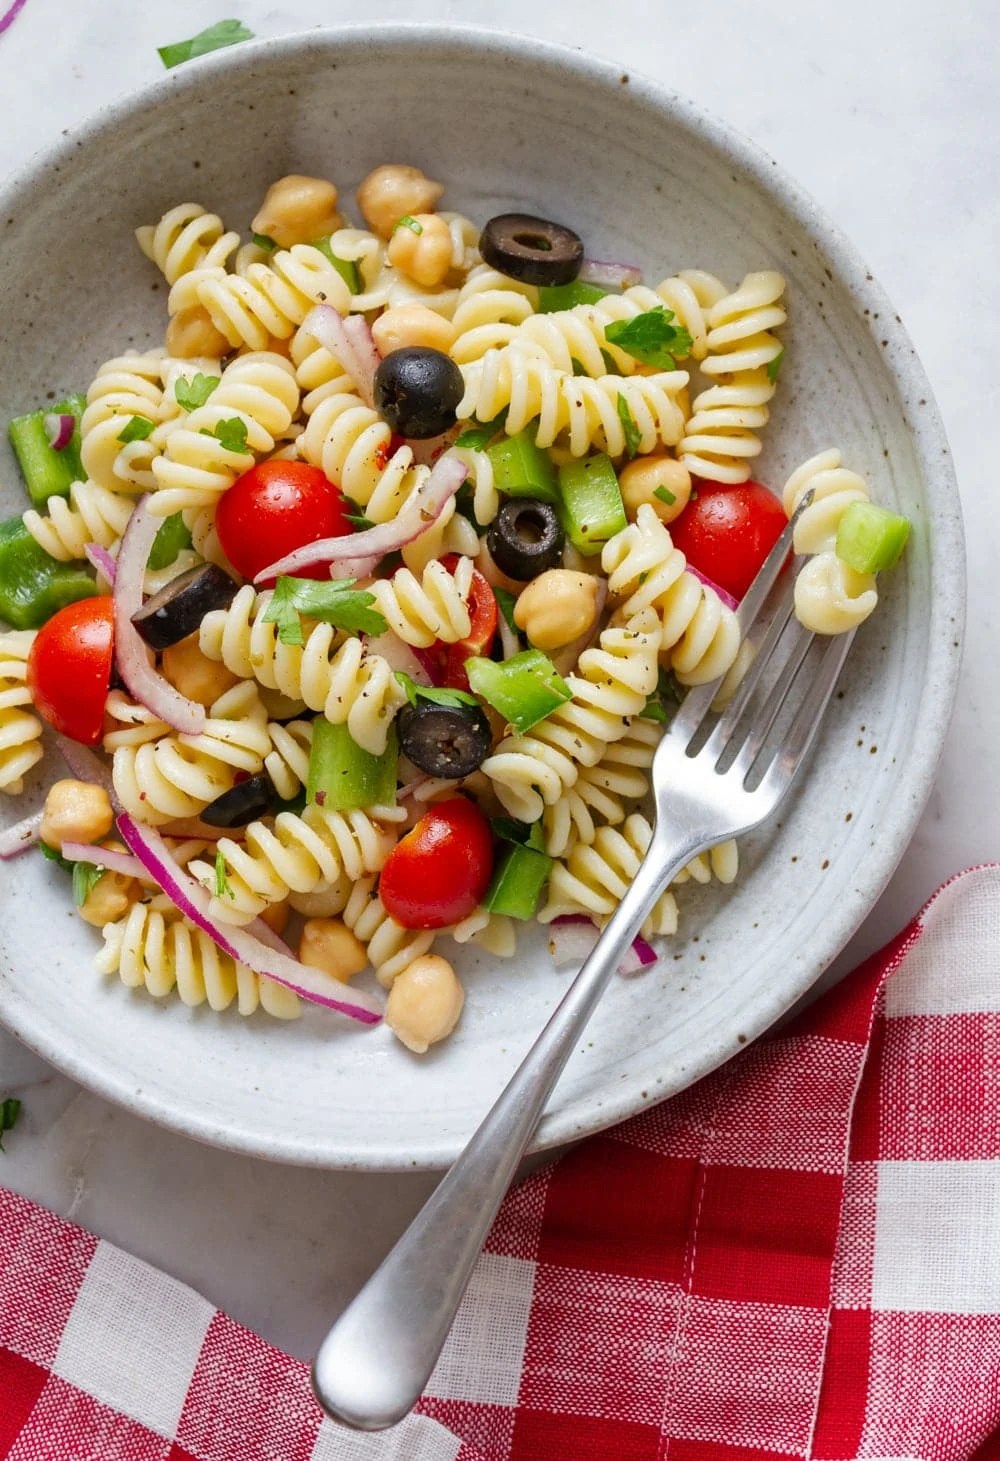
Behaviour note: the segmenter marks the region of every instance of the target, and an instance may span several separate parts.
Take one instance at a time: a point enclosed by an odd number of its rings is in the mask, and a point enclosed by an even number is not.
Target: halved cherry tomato
[[[670,525],[671,538],[693,567],[738,599],[743,597],[774,544],[788,522],[780,500],[760,483],[750,480],[735,486],[699,480],[686,508]]]
[[[441,677],[439,683],[445,687],[468,691],[469,685],[464,665],[470,657],[489,654],[497,628],[497,603],[492,589],[483,575],[474,569],[468,598],[471,626],[469,635],[457,643],[445,646],[438,643],[430,652],[441,651]],[[459,561],[459,554],[448,554],[441,561],[449,571],[454,571]]]
[[[253,579],[264,568],[297,548],[324,538],[344,536],[353,531],[343,493],[320,469],[303,462],[272,459],[256,465],[240,477],[220,497],[215,521],[222,548],[235,569],[247,579]],[[323,579],[330,577],[325,563],[298,570],[298,576]]]
[[[482,810],[462,796],[433,805],[391,852],[380,874],[379,893],[386,911],[404,928],[433,929],[450,925],[469,915],[480,903],[490,882],[493,869],[493,847],[489,823]]]
[[[39,630],[32,644],[27,664],[27,682],[35,707],[48,723],[67,737],[86,745],[95,745],[102,736],[105,702],[109,693],[113,655],[113,601],[109,595],[76,601],[59,610]]]

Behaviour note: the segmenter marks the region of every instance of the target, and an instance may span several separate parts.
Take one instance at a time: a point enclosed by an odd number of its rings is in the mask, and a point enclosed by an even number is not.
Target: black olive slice
[[[260,773],[238,783],[214,800],[201,814],[201,820],[211,826],[226,828],[244,826],[271,810],[276,798],[275,787],[266,773]]]
[[[480,237],[480,251],[485,262],[498,271],[521,282],[541,286],[550,286],[568,283],[577,278],[583,259],[583,243],[577,234],[563,225],[526,214],[513,213],[496,216],[487,222]]]
[[[400,749],[420,769],[433,777],[458,778],[468,775],[480,766],[492,748],[492,734],[488,720],[480,707],[469,705],[450,707],[419,700],[415,706],[404,706],[397,718]]]
[[[528,498],[511,498],[502,504],[487,534],[487,547],[495,565],[510,578],[522,581],[531,579],[560,563],[565,543],[565,535],[554,507],[547,503]]]
[[[228,607],[238,591],[238,583],[215,564],[206,564],[191,569],[173,579],[160,591],[148,599],[132,617],[132,622],[146,643],[156,650],[162,650],[180,641],[198,629],[204,616],[211,610]]]
[[[414,346],[401,348],[386,355],[378,367],[374,378],[374,398],[376,407],[392,430],[408,439],[427,439],[441,434],[455,424],[455,413],[465,391],[464,381],[458,366],[445,354],[432,348]]]

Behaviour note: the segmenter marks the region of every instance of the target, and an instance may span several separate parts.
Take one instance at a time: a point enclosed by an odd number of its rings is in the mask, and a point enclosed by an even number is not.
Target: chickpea
[[[270,186],[250,228],[256,233],[271,238],[279,248],[290,248],[297,243],[310,243],[317,239],[327,237],[342,226],[343,220],[337,209],[338,191],[334,183],[319,178],[292,174],[281,178]]]
[[[413,346],[431,348],[447,354],[457,337],[457,332],[451,321],[420,303],[391,307],[375,320],[372,326],[372,334],[377,347],[383,356],[401,348]]]
[[[434,214],[425,213],[413,216],[407,223],[398,223],[389,242],[386,257],[389,264],[399,269],[422,288],[432,288],[444,280],[451,266],[452,242],[447,224]]]
[[[90,925],[99,928],[124,916],[134,899],[137,887],[135,880],[117,872],[104,873],[89,892],[84,902],[77,910],[81,918]]]
[[[288,901],[270,904],[260,913],[260,919],[275,933],[280,936],[284,933],[291,911]]]
[[[313,918],[304,923],[299,946],[299,960],[308,966],[324,971],[340,982],[345,982],[367,966],[368,959],[365,947],[351,930],[338,918]]]
[[[430,1045],[447,1037],[455,1027],[464,1005],[464,991],[450,963],[439,955],[424,955],[416,959],[399,974],[391,987],[386,1006],[385,1019],[390,1029],[412,1051],[419,1054],[425,1053]]]
[[[687,505],[691,491],[691,476],[682,464],[668,455],[637,458],[628,464],[619,475],[619,484],[628,517],[633,520],[640,505],[647,503],[652,507],[661,521],[666,524],[677,518]]]
[[[592,628],[597,618],[598,582],[593,576],[564,569],[550,569],[535,578],[521,593],[514,608],[514,620],[533,645],[542,650],[552,650],[571,643]]]
[[[94,843],[107,836],[114,823],[114,815],[108,794],[101,786],[66,778],[53,784],[46,797],[39,833],[41,840],[49,846],[61,851],[64,842]]]
[[[229,341],[216,327],[206,309],[200,304],[181,310],[172,317],[166,330],[166,346],[169,356],[181,359],[192,359],[200,357],[220,358],[230,350]]]
[[[390,237],[400,218],[408,215],[412,217],[431,212],[443,192],[443,185],[427,178],[419,169],[408,165],[386,164],[376,168],[366,176],[356,192],[357,202],[364,219],[373,232],[386,239]]]
[[[207,708],[238,682],[238,676],[233,674],[221,663],[208,659],[200,649],[198,632],[163,650],[161,664],[164,677],[182,694]]]

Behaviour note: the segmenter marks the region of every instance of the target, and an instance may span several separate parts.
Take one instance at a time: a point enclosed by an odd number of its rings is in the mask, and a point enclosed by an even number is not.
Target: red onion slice
[[[600,932],[588,916],[580,914],[558,916],[550,926],[549,951],[556,966],[571,962],[582,963],[592,952]],[[649,943],[638,935],[618,965],[618,972],[624,976],[656,963],[658,956]]]
[[[140,500],[128,522],[117,562],[114,590],[115,656],[118,669],[127,687],[137,700],[159,718],[181,733],[196,735],[203,733],[206,721],[205,707],[179,693],[149,661],[147,647],[132,623],[132,616],[141,607],[143,599],[143,580],[151,548],[162,521],[150,512],[148,495]]]
[[[322,539],[305,545],[266,567],[255,577],[254,584],[261,585],[281,575],[294,575],[303,568],[319,563],[336,563],[342,571],[346,560],[356,566],[361,561],[377,563],[381,558],[415,540],[437,520],[446,505],[455,495],[469,473],[467,467],[455,457],[445,456],[439,460],[425,480],[406,502],[394,520],[342,537]]]
[[[689,573],[706,587],[714,591],[723,604],[732,610],[738,609],[739,601],[726,590],[695,568],[688,562],[686,566]]]
[[[84,546],[85,556],[94,568],[103,575],[110,586],[114,587],[117,571],[117,564],[115,558],[103,547],[96,543],[89,543]]]
[[[363,315],[351,315],[343,321],[343,331],[356,362],[356,368],[353,374],[358,393],[369,407],[374,407],[374,379],[382,357],[375,344],[369,324]]]
[[[382,1013],[378,1003],[363,991],[350,989],[350,998],[338,998],[330,994],[331,978],[298,962],[246,928],[223,926],[214,923],[209,914],[210,895],[175,860],[163,840],[154,829],[140,825],[127,813],[118,816],[118,828],[123,840],[156,883],[186,917],[210,937],[215,944],[232,958],[257,973],[287,987],[305,1000],[342,1013],[361,1023],[372,1025],[380,1022]]]
[[[26,851],[40,840],[39,831],[43,813],[40,811],[0,833],[0,859],[9,860]]]
[[[120,805],[114,791],[110,765],[102,760],[90,749],[60,734],[55,735],[57,747],[68,768],[77,780],[103,787],[108,793],[114,808],[119,811]]]
[[[434,683],[425,666],[424,662],[411,647],[407,645],[390,630],[385,633],[377,637],[367,637],[365,642],[367,650],[383,659],[392,669],[406,673],[416,684],[427,687]]]
[[[642,272],[637,266],[626,263],[585,259],[577,276],[580,281],[611,289],[630,287],[642,283]]]
[[[364,360],[360,358],[344,317],[330,305],[321,304],[314,307],[305,317],[301,328],[331,353],[351,379],[368,406],[374,406],[370,383],[368,396],[364,392],[364,382],[367,375],[373,382],[374,370],[366,371]]]
[[[76,425],[76,419],[74,415],[69,413],[47,413],[43,419],[43,425],[49,445],[54,451],[62,451],[68,446],[73,436]]]
[[[144,874],[144,868],[137,858],[129,854],[89,844],[67,841],[62,843],[61,854],[69,862],[84,862],[101,866],[110,871],[119,873],[125,876],[141,878]]]

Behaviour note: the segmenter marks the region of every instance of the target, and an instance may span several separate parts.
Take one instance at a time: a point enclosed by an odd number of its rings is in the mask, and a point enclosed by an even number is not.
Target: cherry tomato
[[[743,597],[774,544],[787,524],[787,518],[779,499],[760,483],[751,480],[734,486],[698,480],[688,506],[670,525],[671,538],[693,567],[738,599]]]
[[[302,462],[271,459],[260,463],[238,478],[220,498],[215,522],[222,548],[235,569],[247,579],[253,579],[265,567],[298,548],[324,538],[343,536],[353,532],[342,491],[318,468]],[[296,576],[325,579],[330,575],[325,563],[298,570]]]
[[[433,805],[391,852],[380,874],[379,892],[386,911],[402,926],[415,929],[437,929],[456,923],[477,908],[489,885],[493,869],[493,846],[488,820],[479,808],[462,796]]]
[[[497,602],[489,583],[477,569],[473,571],[468,603],[471,625],[469,636],[455,644],[434,646],[431,653],[440,648],[440,683],[449,688],[469,691],[469,686],[464,664],[470,657],[489,654],[497,628]],[[460,559],[457,554],[449,554],[441,562],[452,572]]]
[[[39,630],[30,650],[27,666],[27,681],[35,708],[58,732],[86,745],[95,745],[102,736],[105,702],[109,693],[113,655],[113,602],[109,595],[76,601],[59,610]]]

